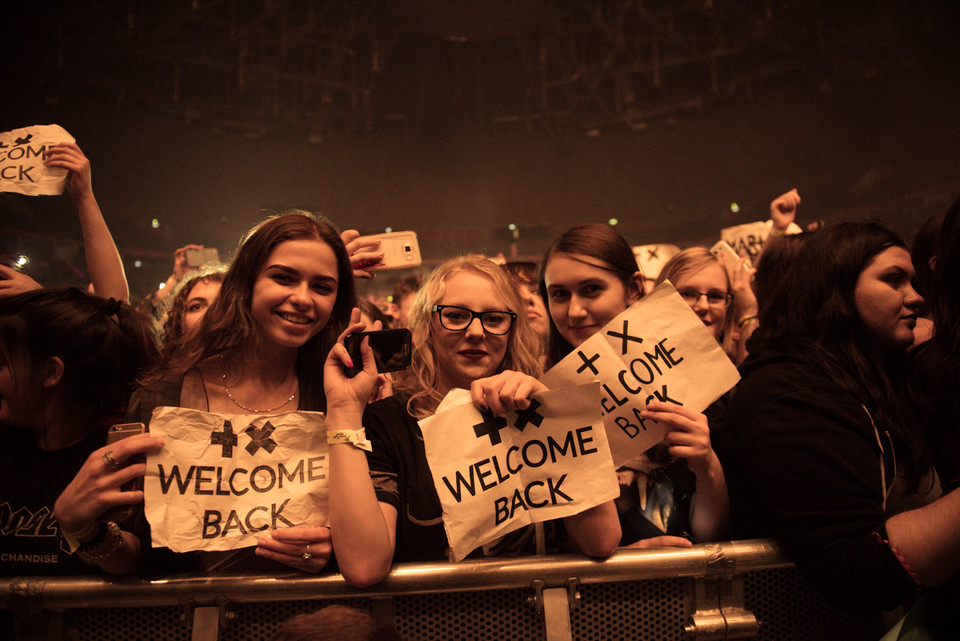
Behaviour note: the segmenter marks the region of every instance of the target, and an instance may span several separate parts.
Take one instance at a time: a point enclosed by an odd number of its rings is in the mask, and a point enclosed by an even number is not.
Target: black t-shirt
[[[106,428],[97,429],[81,442],[62,450],[48,451],[36,446],[33,436],[29,431],[0,425],[0,574],[6,576],[103,574],[100,568],[83,562],[76,555],[70,554],[53,514],[54,503],[79,470],[91,452],[105,444]]]

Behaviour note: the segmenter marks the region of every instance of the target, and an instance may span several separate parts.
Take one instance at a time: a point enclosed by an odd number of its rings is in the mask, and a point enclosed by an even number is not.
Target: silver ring
[[[309,549],[309,543],[307,543],[305,548],[305,552],[301,555],[301,557],[305,562],[313,557]]]
[[[115,470],[120,468],[120,464],[114,457],[111,450],[110,452],[109,450],[103,454],[102,457],[103,460],[108,467]]]

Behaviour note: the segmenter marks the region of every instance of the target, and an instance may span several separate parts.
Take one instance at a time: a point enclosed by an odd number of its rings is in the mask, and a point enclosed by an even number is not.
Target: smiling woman
[[[269,218],[248,232],[224,278],[221,290],[195,330],[181,337],[134,395],[127,417],[148,424],[155,406],[174,406],[228,414],[262,414],[300,410],[326,410],[321,363],[348,324],[355,300],[351,260],[337,231],[326,219],[304,212],[296,211]],[[316,571],[325,566],[331,554],[329,529],[317,523],[312,526],[285,529],[263,537],[255,551],[258,556],[308,571]],[[248,553],[201,553],[200,561],[205,568],[256,567]],[[304,544],[313,545],[305,558]]]

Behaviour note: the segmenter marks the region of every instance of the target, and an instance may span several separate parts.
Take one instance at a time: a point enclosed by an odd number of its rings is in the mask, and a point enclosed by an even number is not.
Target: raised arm
[[[721,464],[711,445],[709,425],[706,416],[681,406],[659,401],[650,401],[642,416],[670,425],[670,429],[665,438],[672,456],[685,459],[690,470],[696,476],[696,487],[690,506],[690,521],[694,536],[701,541],[717,541],[727,536],[729,531],[730,512],[728,492],[724,474]]]
[[[362,341],[363,370],[352,379],[345,377],[344,368],[353,364],[343,343],[347,334],[364,330],[358,310],[354,308],[349,326],[329,353],[324,366],[324,385],[327,401],[326,426],[328,438],[337,441],[330,444],[330,493],[329,497],[330,525],[333,547],[340,571],[351,585],[362,587],[377,583],[385,577],[391,567],[395,548],[397,512],[393,506],[378,501],[370,473],[365,451],[349,440],[362,425],[363,410],[377,380],[374,357],[366,338]]]
[[[60,143],[46,150],[44,165],[68,169],[67,188],[77,206],[84,244],[84,251],[95,294],[105,298],[111,297],[121,301],[129,301],[129,290],[121,258],[98,204],[93,194],[90,162],[76,143]]]

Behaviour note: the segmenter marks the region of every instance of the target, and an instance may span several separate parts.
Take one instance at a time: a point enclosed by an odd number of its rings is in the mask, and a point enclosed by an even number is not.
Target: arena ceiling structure
[[[876,215],[908,237],[923,218],[945,209],[960,190],[960,97],[958,3],[945,0],[428,0],[40,0],[7,8],[0,130],[58,122],[74,134],[93,163],[95,191],[124,256],[158,266],[143,283],[164,275],[173,249],[192,241],[220,247],[226,256],[241,234],[267,211],[295,207],[325,212],[339,225],[369,232],[407,228],[419,231],[424,255],[432,260],[463,251],[508,252],[535,258],[562,229],[578,222],[616,220],[632,242],[708,243],[724,226],[765,218],[768,200],[794,186],[801,190],[805,219]],[[1,195],[0,254],[79,233],[69,198],[35,201]]]

